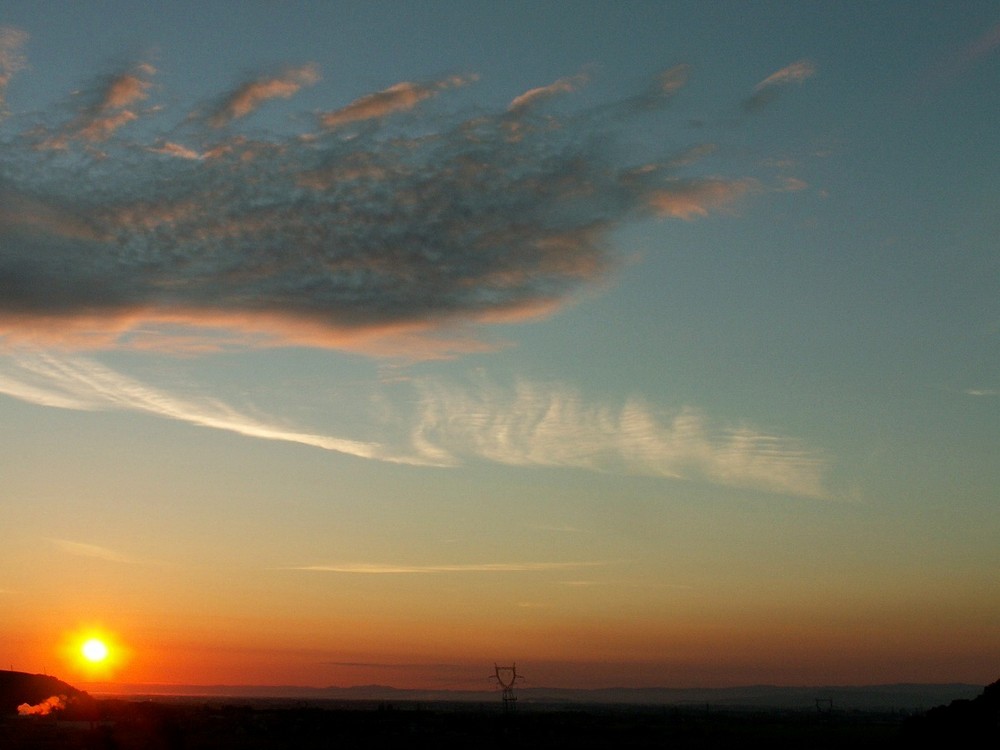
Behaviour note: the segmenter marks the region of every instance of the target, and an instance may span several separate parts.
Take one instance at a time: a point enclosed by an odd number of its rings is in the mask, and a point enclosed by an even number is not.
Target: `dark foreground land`
[[[332,707],[317,705],[271,705],[267,701],[228,703],[98,700],[90,720],[79,716],[73,721],[48,716],[0,718],[0,747],[17,750],[49,748],[119,750],[262,748],[377,748],[407,746],[443,748],[855,748],[891,748],[914,745],[906,736],[907,717],[897,714],[863,713],[824,714],[807,712],[665,707],[521,707],[506,716],[498,706],[471,706],[423,705]]]
[[[928,711],[801,709],[750,707],[542,703],[517,703],[516,710],[506,713],[498,703],[355,701],[176,697],[95,699],[84,693],[71,694],[64,709],[41,715],[19,715],[0,700],[0,749],[133,750],[319,748],[377,748],[407,746],[443,748],[575,748],[669,748],[674,749],[783,748],[848,748],[855,750],[928,746],[953,747],[1000,747],[1000,685],[997,681],[976,698],[956,700]],[[38,685],[38,695],[53,687],[59,685]]]

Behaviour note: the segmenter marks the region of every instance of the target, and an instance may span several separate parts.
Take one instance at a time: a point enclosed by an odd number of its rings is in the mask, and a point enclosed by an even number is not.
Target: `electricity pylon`
[[[495,663],[495,675],[490,678],[496,680],[502,690],[502,695],[503,709],[505,714],[513,712],[515,707],[516,699],[514,692],[514,682],[522,676],[517,674],[516,668],[516,664],[506,667],[501,667]]]

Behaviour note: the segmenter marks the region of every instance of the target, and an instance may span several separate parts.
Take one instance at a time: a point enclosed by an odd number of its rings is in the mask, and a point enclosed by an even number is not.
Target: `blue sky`
[[[64,621],[99,621],[136,647],[120,680],[468,683],[478,664],[515,657],[548,683],[578,681],[585,663],[599,683],[685,684],[986,679],[997,654],[998,468],[997,144],[999,16],[993,3],[294,3],[8,3],[0,11],[0,428],[7,526],[0,533],[0,596],[10,600],[11,660],[38,663]],[[150,655],[168,650],[205,667],[168,667]],[[231,655],[205,664],[199,648]]]

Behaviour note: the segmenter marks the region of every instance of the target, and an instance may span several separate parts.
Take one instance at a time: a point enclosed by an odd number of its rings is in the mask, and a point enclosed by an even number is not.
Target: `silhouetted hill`
[[[697,706],[702,707],[816,709],[818,699],[834,710],[891,710],[915,713],[957,699],[973,699],[982,689],[980,685],[957,684],[891,684],[868,686],[776,686],[764,685],[723,688],[626,688],[578,689],[520,686],[515,690],[520,706],[638,705]],[[409,690],[377,685],[320,688],[292,686],[107,685],[107,693],[149,697],[190,696],[242,698],[275,698],[328,701],[475,703],[500,704],[500,694],[495,688],[487,687],[480,691],[438,690]],[[105,691],[98,686],[90,686],[98,697]]]
[[[9,714],[17,714],[19,706],[27,705],[36,708],[36,713],[47,713],[56,706],[65,706],[59,711],[77,714],[94,706],[94,701],[88,694],[52,676],[4,670],[0,672],[0,715]],[[62,700],[46,702],[53,698]]]
[[[285,697],[249,697],[246,688],[198,688],[183,696],[175,689],[159,693],[92,700],[93,714],[62,712],[56,718],[84,718],[90,721],[56,721],[0,714],[0,748],[24,750],[78,749],[153,750],[180,748],[260,750],[332,747],[369,748],[428,745],[439,749],[494,748],[599,750],[617,748],[691,750],[742,750],[761,747],[771,750],[880,750],[915,747],[996,747],[1000,682],[955,701],[955,686],[912,685],[841,688],[782,688],[767,686],[705,690],[630,690],[592,691],[520,690],[516,712],[503,711],[497,692],[469,693],[440,691],[445,700],[413,701],[420,692],[377,686],[324,689],[285,688]],[[84,701],[85,695],[53,677],[0,672],[0,688],[12,695],[7,704],[36,698],[55,689]],[[921,700],[944,689],[951,704],[912,715],[896,701]],[[849,706],[862,700],[890,700],[898,709],[862,710]],[[752,701],[785,702],[789,707],[764,708],[752,706]],[[476,703],[458,696],[489,696],[489,703]],[[255,688],[273,696],[283,689]],[[240,691],[245,697],[223,697]],[[609,697],[632,699],[606,702]]]
[[[923,744],[927,742],[936,742],[954,746],[956,742],[969,743],[983,743],[984,747],[997,747],[1000,739],[1000,679],[984,688],[981,694],[971,700],[967,699],[952,700],[949,704],[936,707],[921,715],[913,717],[905,723],[902,732],[905,738]]]

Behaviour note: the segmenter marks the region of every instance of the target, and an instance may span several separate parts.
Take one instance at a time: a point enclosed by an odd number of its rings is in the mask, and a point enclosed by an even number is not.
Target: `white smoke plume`
[[[65,709],[67,704],[65,696],[60,695],[58,696],[52,696],[37,704],[33,705],[26,703],[21,704],[17,707],[18,715],[23,716],[35,715],[38,716],[46,716],[55,711]]]

